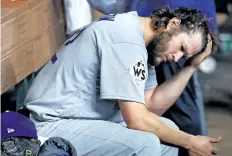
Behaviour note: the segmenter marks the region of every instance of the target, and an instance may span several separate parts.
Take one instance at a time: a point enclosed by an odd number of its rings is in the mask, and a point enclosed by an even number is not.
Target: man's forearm
[[[182,70],[181,71],[177,73],[168,80],[160,85],[156,87],[150,98],[150,100],[148,104],[148,109],[153,112],[159,115],[162,115],[167,109],[171,107],[181,94],[185,88],[188,82],[195,70],[195,68],[190,66],[189,66],[182,68]]]
[[[135,125],[128,125],[129,127],[130,128],[139,130],[153,133],[154,134],[159,137],[159,139],[168,143],[169,143],[189,149],[191,146],[192,148],[192,144],[191,139],[195,136],[186,133],[182,131],[175,129],[171,127],[161,120],[162,119],[155,114],[151,112],[147,111],[146,115],[143,115],[142,119],[138,120],[137,121]]]
[[[129,101],[123,101],[119,100],[120,110],[123,116],[124,120],[129,128],[153,133],[154,134],[159,137],[159,139],[168,143],[181,146],[186,148],[188,149],[192,147],[193,145],[192,140],[194,140],[194,136],[173,128],[162,121],[160,117],[153,113],[147,110],[146,106],[140,103]]]

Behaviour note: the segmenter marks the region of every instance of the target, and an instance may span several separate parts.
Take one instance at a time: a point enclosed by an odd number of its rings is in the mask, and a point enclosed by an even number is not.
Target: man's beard
[[[166,31],[158,32],[154,38],[151,42],[147,47],[148,55],[148,64],[154,66],[155,66],[155,57],[161,56],[165,54],[167,51],[169,47],[168,44],[174,35],[176,35],[178,31],[177,30],[174,30],[170,31]]]

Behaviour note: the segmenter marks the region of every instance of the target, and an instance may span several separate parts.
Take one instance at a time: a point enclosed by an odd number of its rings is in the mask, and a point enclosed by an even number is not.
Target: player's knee
[[[141,155],[159,155],[161,152],[161,144],[159,138],[155,135],[151,133],[147,132],[143,132],[142,136],[141,136],[143,139],[143,144],[138,153]]]
[[[151,145],[154,149],[154,146],[158,148],[161,148],[161,144],[159,138],[155,135],[151,133],[147,133],[146,136],[147,134],[147,145],[150,146]]]

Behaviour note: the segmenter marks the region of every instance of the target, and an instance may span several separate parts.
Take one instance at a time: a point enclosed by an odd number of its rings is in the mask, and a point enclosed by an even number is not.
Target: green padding
[[[35,73],[33,73],[31,74],[15,86],[16,104],[16,109],[20,109],[18,108],[22,107],[26,94],[35,77]]]

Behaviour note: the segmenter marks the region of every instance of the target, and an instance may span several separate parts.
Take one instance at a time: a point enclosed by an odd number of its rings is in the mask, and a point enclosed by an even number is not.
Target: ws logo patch
[[[133,68],[128,69],[129,72],[133,78],[137,85],[139,85],[144,82],[145,82],[145,81],[147,78],[147,73],[146,68],[143,62],[141,61],[139,62],[138,62],[133,66],[131,67]]]

